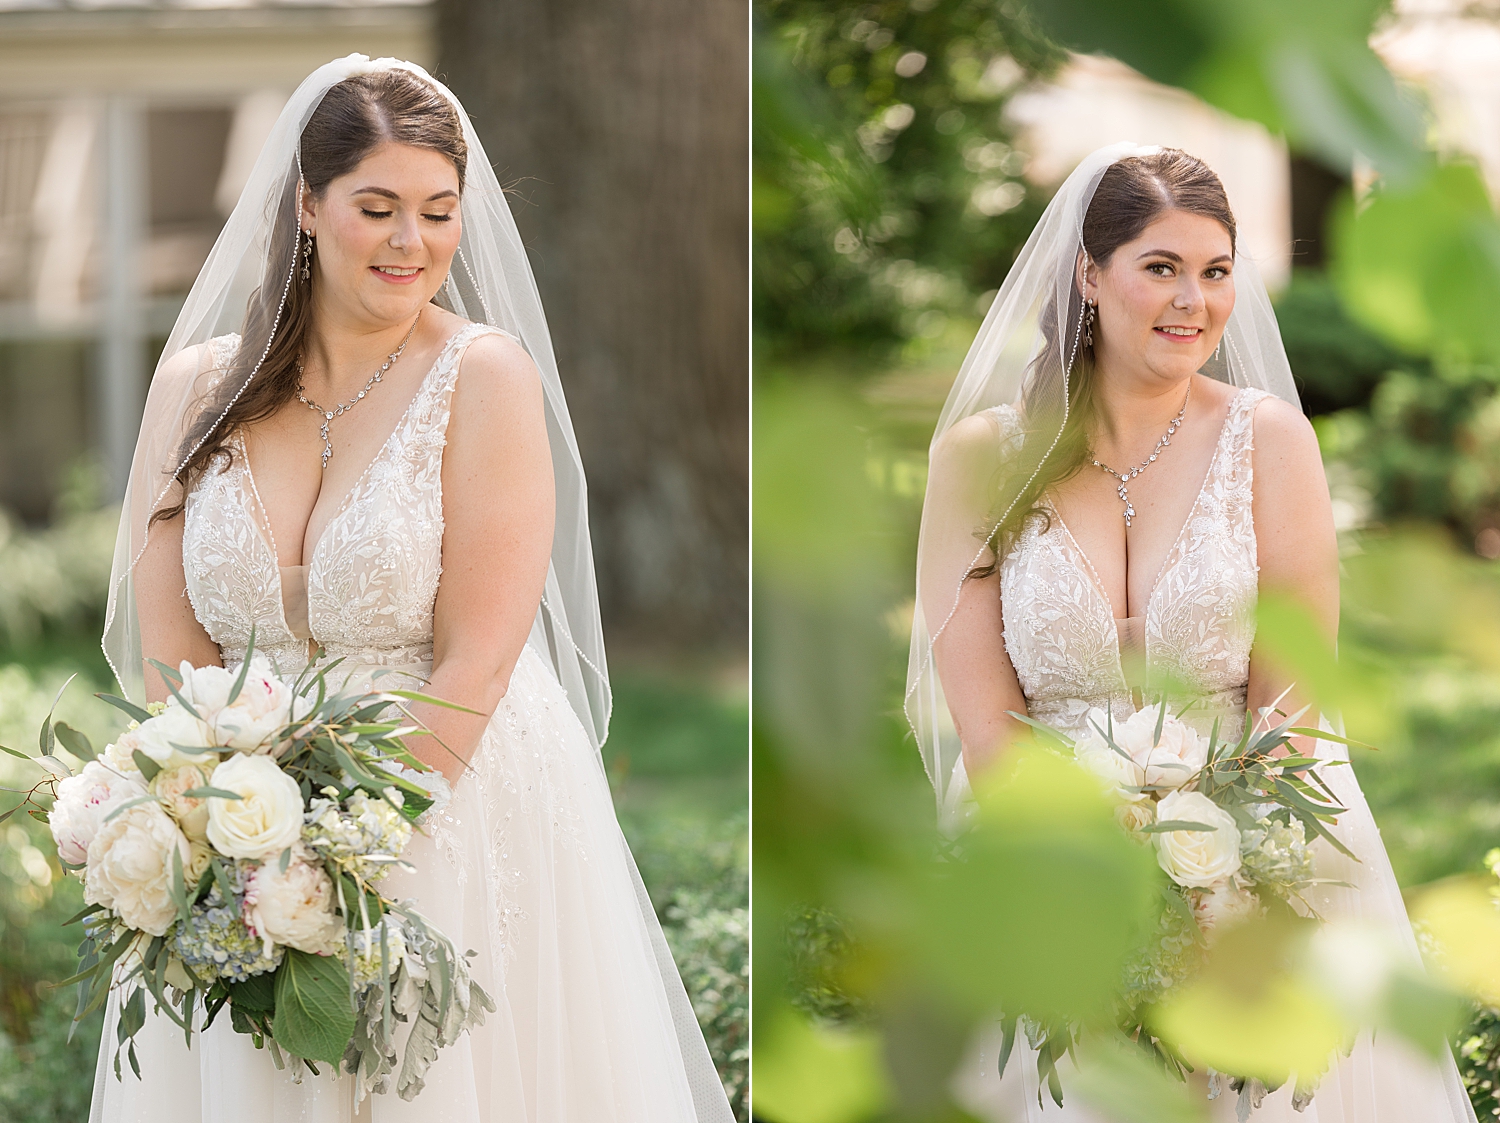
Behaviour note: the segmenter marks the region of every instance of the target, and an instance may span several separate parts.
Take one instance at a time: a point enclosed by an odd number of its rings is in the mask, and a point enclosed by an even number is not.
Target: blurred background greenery
[[[1351,734],[1381,746],[1354,764],[1405,890],[1478,869],[1500,832],[1500,356],[1493,310],[1500,295],[1500,227],[1493,212],[1492,93],[1474,95],[1473,75],[1500,63],[1500,21],[1486,5],[1270,0],[1010,0],[759,0],[755,3],[753,213],[755,404],[755,1113],[767,1123],[964,1119],[948,1086],[977,1017],[948,995],[916,947],[924,940],[994,947],[998,917],[933,912],[924,936],[892,936],[890,914],[917,907],[908,872],[916,854],[934,855],[930,793],[901,711],[915,541],[931,426],[977,325],[1055,184],[1093,146],[1122,138],[1187,146],[1221,167],[1242,225],[1271,280],[1286,349],[1324,452],[1343,546],[1342,703]],[[1104,1062],[1084,1094],[1106,1117],[1198,1119],[1202,1110]],[[1500,1117],[1493,1087],[1500,1049],[1496,1012],[1481,1006],[1453,1040],[1480,1118]],[[1024,968],[992,957],[972,964],[971,987],[993,1000]],[[1243,165],[1249,151],[1276,174],[1256,180]]]

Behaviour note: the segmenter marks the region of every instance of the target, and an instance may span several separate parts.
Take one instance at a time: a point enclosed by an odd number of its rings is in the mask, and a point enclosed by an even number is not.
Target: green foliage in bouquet
[[[147,1001],[191,1037],[227,1011],[233,1027],[269,1050],[277,1066],[318,1073],[318,1065],[341,1066],[356,1077],[359,1096],[393,1090],[407,1100],[417,1095],[436,1053],[496,1008],[451,942],[410,906],[382,895],[378,884],[400,857],[424,813],[446,796],[446,781],[410,754],[401,739],[420,727],[387,715],[412,701],[454,705],[407,690],[338,691],[327,680],[339,661],[319,667],[316,657],[292,683],[281,682],[253,652],[252,646],[237,673],[154,664],[174,697],[147,709],[111,695],[98,694],[135,720],[127,732],[99,753],[85,734],[48,715],[39,735],[40,758],[5,749],[48,772],[0,822],[23,810],[51,825],[62,865],[85,881],[88,907],[71,919],[85,928],[78,972],[61,984],[79,983],[75,1022],[90,1017],[116,988],[122,992],[113,1071],[119,1077],[123,1058],[140,1075],[133,1039],[146,1022]],[[109,850],[124,838],[139,857],[158,841],[159,876],[141,892],[110,882]],[[276,893],[290,883],[289,899],[322,899],[324,907],[274,914]],[[59,745],[85,765],[77,776],[57,755]],[[411,1026],[398,1056],[397,1023]],[[242,704],[248,681],[260,694]],[[231,819],[236,804],[250,819]]]
[[[1290,922],[1317,915],[1302,893],[1315,882],[1307,838],[1320,838],[1351,859],[1356,857],[1327,829],[1344,810],[1318,770],[1333,763],[1301,754],[1292,745],[1293,736],[1311,737],[1351,745],[1360,744],[1331,732],[1296,725],[1305,710],[1289,717],[1270,706],[1234,740],[1220,740],[1217,718],[1206,742],[1162,701],[1117,724],[1109,713],[1092,711],[1090,732],[1075,743],[1027,715],[1011,714],[1029,726],[1042,746],[1074,759],[1105,782],[1117,802],[1116,819],[1134,839],[1155,845],[1159,867],[1167,874],[1154,931],[1127,963],[1114,1017],[1117,1028],[1165,1070],[1184,1080],[1192,1068],[1155,1024],[1159,1005],[1195,979],[1205,968],[1213,932],[1271,912]],[[1075,1048],[1083,1028],[1017,1012],[1004,1017],[999,1067],[1004,1072],[1019,1032],[1024,1032],[1037,1055],[1038,1080],[1060,1107],[1064,1099],[1057,1063]],[[1243,1097],[1262,1095],[1276,1083],[1240,1077],[1222,1078]],[[1298,1097],[1310,1097],[1310,1087],[1303,1087]]]

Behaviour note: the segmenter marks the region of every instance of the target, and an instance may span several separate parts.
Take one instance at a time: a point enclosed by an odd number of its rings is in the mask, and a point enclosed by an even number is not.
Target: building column
[[[144,404],[144,337],[143,261],[148,199],[145,152],[144,112],[142,106],[130,98],[112,97],[105,103],[103,157],[104,212],[100,304],[100,356],[96,389],[101,456],[106,497],[114,502],[123,498]]]

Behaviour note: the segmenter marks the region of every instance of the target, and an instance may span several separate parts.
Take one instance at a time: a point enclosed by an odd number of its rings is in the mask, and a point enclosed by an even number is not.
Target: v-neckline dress
[[[112,1044],[119,1000],[112,1000],[98,1067],[91,1123],[626,1123],[732,1123],[732,1113],[617,821],[602,765],[534,633],[449,805],[407,849],[412,870],[393,870],[383,890],[416,906],[473,957],[474,977],[496,1001],[497,1011],[437,1058],[423,1092],[410,1102],[386,1093],[354,1106],[351,1079],[326,1074],[295,1083],[223,1017],[186,1049],[180,1032],[165,1017],[151,1017],[137,1041],[143,1079],[114,1077]],[[185,500],[183,557],[187,596],[228,667],[243,662],[250,635],[283,673],[302,670],[313,638],[359,683],[383,668],[423,682],[432,672],[434,606],[442,573],[442,464],[450,406],[466,347],[494,328],[466,324],[446,342],[393,431],[335,511],[303,567],[281,567],[242,442],[196,481]],[[216,366],[224,370],[239,343],[233,335],[212,341]]]
[[[1244,387],[1233,396],[1204,481],[1176,540],[1164,559],[1141,616],[1128,630],[1114,617],[1110,599],[1089,561],[1056,511],[1031,519],[1000,564],[1004,641],[1032,717],[1072,737],[1085,732],[1089,710],[1098,707],[1123,720],[1136,710],[1127,630],[1140,636],[1134,647],[1147,681],[1169,681],[1172,708],[1204,734],[1219,720],[1221,737],[1237,738],[1243,730],[1259,577],[1253,510],[1254,415],[1266,392]],[[1475,1117],[1451,1054],[1434,1066],[1390,1035],[1364,1036],[1324,1076],[1311,1105],[1299,1113],[1290,1105],[1291,1085],[1276,1091],[1248,1116],[1253,1123],[1474,1123]],[[1329,880],[1312,894],[1320,916],[1369,925],[1402,948],[1412,968],[1421,970],[1421,960],[1394,872],[1352,767],[1325,767],[1324,778],[1345,810],[1332,830],[1362,860],[1353,863],[1322,842],[1314,842],[1315,874]],[[1038,1082],[1035,1052],[1019,1040],[1002,1079],[997,1072],[1000,1033],[986,1029],[953,1079],[959,1102],[979,1119],[999,1123],[1109,1123],[1071,1094],[1058,1110]],[[1022,422],[1013,406],[992,409],[1003,443],[1021,440]],[[1233,1094],[1215,1100],[1210,1116],[1221,1123],[1237,1118]],[[1347,749],[1323,740],[1315,751],[1324,759],[1347,762]],[[1067,1090],[1073,1062],[1065,1057],[1059,1065]]]
[[[1090,708],[1106,709],[1122,720],[1137,708],[1131,664],[1143,665],[1147,683],[1171,682],[1174,695],[1190,694],[1195,702],[1183,716],[1205,732],[1218,717],[1223,735],[1238,736],[1245,707],[1259,575],[1253,515],[1253,417],[1266,393],[1245,387],[1232,398],[1202,484],[1176,538],[1162,562],[1140,618],[1116,620],[1111,602],[1094,568],[1055,509],[1030,519],[1000,565],[1004,642],[1033,717],[1071,736],[1084,732]],[[1012,407],[995,410],[1004,440],[1020,426]]]

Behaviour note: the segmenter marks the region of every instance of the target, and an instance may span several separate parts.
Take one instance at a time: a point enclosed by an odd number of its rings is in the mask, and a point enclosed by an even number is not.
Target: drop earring
[[[307,283],[310,279],[310,269],[313,251],[313,238],[310,232],[302,231],[303,243],[303,261],[300,276],[303,283]]]
[[[1096,316],[1096,306],[1095,302],[1085,300],[1084,346],[1091,348],[1094,346],[1093,328]]]

